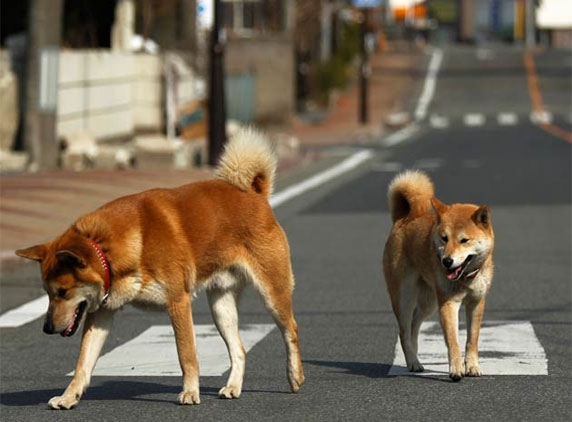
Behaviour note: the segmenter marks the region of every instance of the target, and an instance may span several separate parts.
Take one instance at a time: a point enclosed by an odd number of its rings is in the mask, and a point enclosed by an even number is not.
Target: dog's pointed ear
[[[488,205],[483,205],[478,208],[473,214],[471,218],[476,223],[474,224],[485,226],[483,227],[488,227],[490,223],[490,209]]]
[[[37,245],[24,249],[15,250],[15,254],[21,257],[39,262],[40,262],[45,258],[46,254],[46,247],[43,243],[39,245]]]
[[[69,250],[61,250],[56,252],[56,256],[58,263],[77,268],[86,268],[86,262],[81,256],[76,253]]]
[[[438,220],[440,220],[442,214],[444,214],[448,208],[446,204],[445,204],[435,197],[434,196],[431,200],[431,204],[437,216]]]

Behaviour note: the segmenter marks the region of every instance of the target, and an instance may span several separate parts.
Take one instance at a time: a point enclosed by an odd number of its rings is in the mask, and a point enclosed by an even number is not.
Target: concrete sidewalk
[[[116,170],[58,171],[1,175],[0,183],[0,266],[14,264],[23,260],[14,255],[13,250],[50,240],[65,229],[80,216],[117,197],[156,187],[172,187],[211,177],[213,172],[208,168],[196,168],[187,170]],[[300,141],[300,155],[281,160],[278,171],[279,176],[308,159],[319,159],[321,150],[330,146],[349,144],[381,137],[390,130],[383,124],[390,114],[407,109],[410,96],[414,93],[420,66],[424,59],[424,54],[420,51],[401,48],[375,54],[371,58],[371,68],[369,104],[369,123],[361,126],[358,122],[358,83],[353,83],[339,98],[324,120],[316,125],[297,120],[288,128],[280,128],[281,132],[296,136]]]

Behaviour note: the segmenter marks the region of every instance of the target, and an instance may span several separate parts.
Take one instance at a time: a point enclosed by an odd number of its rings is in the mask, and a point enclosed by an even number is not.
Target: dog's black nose
[[[49,334],[54,334],[54,327],[52,319],[46,316],[43,328],[44,333]]]
[[[450,268],[453,264],[454,260],[453,259],[449,257],[446,257],[442,259],[442,261],[443,265],[447,268]]]

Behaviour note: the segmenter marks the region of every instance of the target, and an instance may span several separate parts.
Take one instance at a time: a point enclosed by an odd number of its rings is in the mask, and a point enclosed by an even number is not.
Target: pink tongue
[[[456,280],[459,276],[462,270],[462,266],[460,266],[458,267],[452,271],[447,273],[447,278],[450,280]]]
[[[61,336],[65,337],[66,336],[71,332],[73,328],[77,317],[77,312],[73,317],[70,323],[66,328],[65,330],[61,332]]]

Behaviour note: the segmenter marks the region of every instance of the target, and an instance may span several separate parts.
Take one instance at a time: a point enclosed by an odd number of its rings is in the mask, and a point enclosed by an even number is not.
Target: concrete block
[[[205,159],[205,143],[200,141],[192,142],[186,142],[179,140],[170,140],[161,135],[137,136],[134,142],[134,156],[137,167],[143,169],[181,169],[188,168],[194,165],[201,164]]]
[[[86,131],[96,138],[99,139],[128,135],[132,133],[134,128],[133,119],[133,114],[131,109],[128,107],[123,110],[112,110],[108,113],[89,115],[87,119]]]
[[[110,81],[105,84],[91,86],[87,87],[87,107],[88,111],[98,111],[116,107],[126,108],[131,107],[132,99],[132,85],[131,81],[119,81]]]
[[[60,86],[58,94],[58,106],[57,113],[58,117],[73,114],[83,113],[86,101],[85,97],[86,93],[84,87],[74,86],[67,87],[63,86]]]
[[[22,171],[26,170],[28,162],[28,154],[19,152],[15,152],[5,151],[0,150],[0,171],[4,172],[17,171]]]

